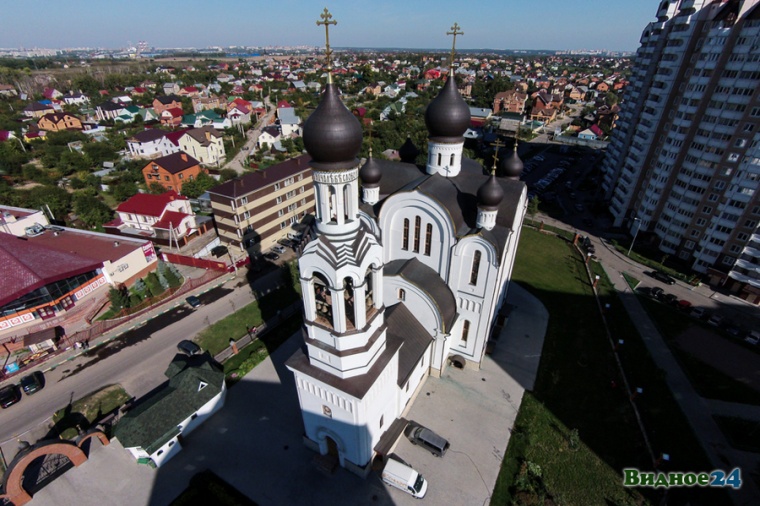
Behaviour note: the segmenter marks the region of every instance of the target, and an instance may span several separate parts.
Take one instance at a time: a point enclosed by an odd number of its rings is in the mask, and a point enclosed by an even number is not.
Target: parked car
[[[678,297],[674,294],[665,294],[661,297],[661,301],[667,304],[673,305],[677,304],[678,301]]]
[[[271,252],[266,252],[268,253],[263,254],[263,257],[269,260],[274,261],[278,260],[280,256],[275,253]]]
[[[382,478],[383,482],[399,489],[419,499],[425,496],[427,489],[427,483],[423,476],[411,467],[392,458],[389,458],[382,472]]]
[[[272,250],[273,251],[277,253],[282,254],[286,253],[287,250],[282,245],[276,244],[271,248]]]
[[[196,296],[192,295],[194,296],[190,296],[185,299],[187,303],[192,307],[190,308],[196,308],[203,304],[202,303],[200,299]]]
[[[726,331],[730,336],[741,339],[744,336],[745,332],[742,328],[734,324],[731,324],[726,326]]]
[[[664,291],[662,288],[658,287],[652,287],[649,293],[651,297],[658,299],[664,295]]]
[[[757,345],[760,340],[760,331],[755,330],[751,331],[750,331],[748,335],[744,340],[746,342],[753,345]]]
[[[698,319],[701,318],[705,316],[707,312],[705,308],[701,307],[694,307],[690,312],[690,316],[694,317]]]
[[[410,422],[405,429],[405,434],[412,444],[421,446],[429,451],[436,457],[443,457],[450,446],[448,441],[431,430],[414,422]]]
[[[692,307],[692,303],[686,300],[683,299],[678,301],[677,305],[678,309],[685,311],[689,311]]]
[[[284,238],[277,241],[278,243],[279,244],[287,248],[293,248],[297,245],[294,242],[289,239]]]
[[[21,400],[21,394],[17,385],[13,384],[0,388],[0,406],[3,408],[7,408]]]
[[[188,340],[183,340],[178,343],[177,348],[180,352],[190,356],[195,355],[201,354],[202,351],[199,345],[192,341]]]
[[[39,371],[36,371],[32,373],[21,378],[20,383],[21,388],[26,395],[31,395],[42,389],[44,386],[44,378],[43,373]]]
[[[713,326],[718,327],[720,326],[724,319],[725,318],[721,315],[717,314],[713,314],[708,320],[707,323]]]
[[[662,271],[655,270],[650,272],[649,271],[649,275],[655,279],[670,285],[674,285],[676,283],[675,279],[670,276]]]

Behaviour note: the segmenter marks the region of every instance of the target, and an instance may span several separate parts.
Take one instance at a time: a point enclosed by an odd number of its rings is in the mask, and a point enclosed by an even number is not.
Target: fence
[[[110,330],[150,311],[155,308],[155,304],[152,305],[132,314],[119,318],[97,322],[87,329],[76,333],[68,337],[71,343],[88,341]],[[208,270],[202,277],[187,280],[186,282],[169,296],[164,299],[164,301],[178,298],[182,295],[212,280],[221,276],[223,273],[215,270]]]
[[[572,144],[581,146],[585,146],[597,149],[602,149],[606,148],[609,144],[609,142],[596,140],[584,139],[580,139],[576,137],[572,137],[560,135],[561,136],[554,136],[553,140],[560,143],[567,144]]]
[[[228,271],[228,265],[224,262],[218,262],[170,253],[162,253],[164,261],[177,264],[226,272]]]

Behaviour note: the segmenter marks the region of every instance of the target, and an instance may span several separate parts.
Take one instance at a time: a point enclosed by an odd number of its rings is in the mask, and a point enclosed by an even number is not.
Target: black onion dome
[[[456,87],[455,78],[451,75],[439,94],[429,105],[425,113],[425,120],[428,131],[431,138],[441,137],[448,138],[457,138],[462,136],[470,125],[471,117],[469,108],[464,101]]]
[[[363,136],[361,125],[356,118],[345,106],[340,99],[337,86],[332,83],[328,83],[322,98],[317,108],[306,121],[303,128],[303,140],[305,148],[312,158],[312,162],[317,164],[316,168],[340,170],[355,166],[355,161],[360,149]]]
[[[504,192],[495,175],[491,175],[485,183],[479,187],[477,193],[478,205],[481,207],[492,210],[497,208],[503,199]]]
[[[512,178],[519,178],[523,171],[524,164],[519,157],[516,148],[511,157],[506,157],[500,161],[499,166],[500,171],[505,177]]]
[[[409,163],[415,163],[415,161],[420,152],[418,148],[414,144],[409,135],[405,142],[398,151],[399,156],[402,162]]]
[[[359,174],[363,185],[369,187],[376,187],[378,184],[382,176],[382,171],[377,161],[370,155],[370,156],[361,168]]]

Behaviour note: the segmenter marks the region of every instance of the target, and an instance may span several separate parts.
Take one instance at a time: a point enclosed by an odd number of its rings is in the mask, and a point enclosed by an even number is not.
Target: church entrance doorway
[[[331,438],[328,436],[326,437],[327,451],[327,455],[337,458],[339,457],[339,452],[337,443]]]

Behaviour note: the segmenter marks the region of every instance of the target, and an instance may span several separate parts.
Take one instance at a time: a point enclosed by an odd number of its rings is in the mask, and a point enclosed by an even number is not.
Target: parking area
[[[378,473],[373,473],[365,480],[341,468],[330,474],[323,474],[313,463],[315,455],[302,444],[303,425],[292,375],[282,364],[303,342],[298,334],[284,344],[271,357],[260,364],[229,392],[225,407],[183,441],[183,450],[164,466],[155,470],[136,464],[117,443],[96,450],[93,460],[71,470],[34,496],[34,504],[54,504],[101,505],[105,496],[109,504],[169,504],[187,485],[191,477],[203,469],[210,469],[259,504],[296,504],[333,505],[336,501],[357,504],[420,504],[412,496],[382,483]],[[443,458],[438,458],[401,437],[393,451],[425,476],[429,483],[426,504],[484,504],[491,495],[525,387],[532,388],[539,361],[549,315],[539,301],[518,286],[510,287],[509,303],[516,306],[503,330],[493,354],[485,357],[481,370],[461,370],[449,367],[441,378],[427,378],[406,417],[434,430],[449,440],[451,447]],[[118,452],[104,467],[97,453]]]

